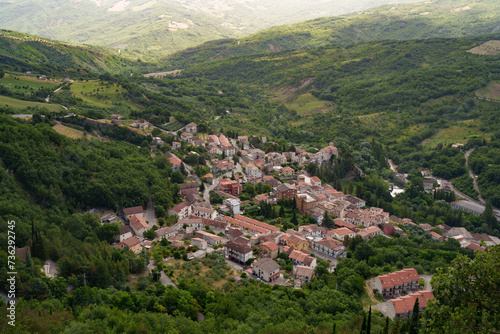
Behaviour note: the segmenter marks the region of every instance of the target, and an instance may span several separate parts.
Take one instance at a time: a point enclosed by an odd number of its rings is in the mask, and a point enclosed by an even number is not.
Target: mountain
[[[387,5],[368,9],[364,11],[333,17],[325,17],[289,25],[277,26],[242,38],[211,41],[196,47],[182,51],[168,58],[168,63],[172,68],[184,68],[191,64],[230,56],[287,50],[305,49],[327,45],[353,43],[388,39],[403,40],[439,37],[460,37],[494,33],[500,31],[500,2],[493,0],[477,0],[472,3],[467,0],[450,1],[446,0],[438,0],[421,3],[394,5]]]
[[[25,32],[65,41],[105,46],[129,51],[146,59],[168,54],[211,40],[223,38],[240,38],[244,36],[275,25],[291,23],[324,16],[338,15],[387,3],[415,2],[417,0],[339,0],[335,1],[319,0],[302,1],[298,0],[277,1],[255,0],[241,0],[237,1],[223,0],[213,1],[191,0],[78,0],[74,1],[54,0],[28,0],[8,1],[2,0],[0,4],[0,10],[2,17],[0,28]]]

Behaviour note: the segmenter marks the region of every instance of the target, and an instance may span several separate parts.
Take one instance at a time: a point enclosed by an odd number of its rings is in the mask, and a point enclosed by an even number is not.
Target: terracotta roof
[[[233,229],[229,231],[228,234],[236,238],[240,236],[244,235],[244,234],[241,230],[237,229]]]
[[[143,207],[141,206],[135,206],[137,207],[124,208],[123,210],[126,216],[134,215],[144,213]]]
[[[355,229],[356,229],[356,225],[350,223],[342,219],[338,218],[334,219],[334,224],[339,227],[344,227],[352,230]]]
[[[406,269],[387,274],[375,277],[380,279],[383,288],[393,287],[396,285],[401,285],[405,282],[407,283],[419,280],[420,278],[415,268],[408,268]]]
[[[466,246],[466,247],[475,251],[483,251],[486,250],[482,247],[473,243],[468,243],[470,244]]]
[[[333,232],[338,235],[340,236],[344,236],[349,234],[354,233],[353,231],[347,228],[343,227],[342,228],[334,229]]]
[[[144,228],[149,229],[150,227],[146,222],[141,216],[140,216],[135,215],[130,217],[130,222],[131,226],[133,226],[136,231],[138,231]]]
[[[223,219],[228,222],[245,229],[252,230],[259,233],[264,234],[268,233],[269,231],[270,230],[266,229],[247,223],[230,217],[225,216]]]
[[[240,215],[235,215],[234,218],[248,223],[254,225],[258,226],[262,228],[276,232],[281,230],[278,227],[267,224],[251,218]]]
[[[233,240],[233,242],[241,245],[247,245],[247,247],[250,240],[247,238],[243,236],[238,236],[237,238]]]
[[[188,182],[190,183],[185,183],[179,184],[180,189],[197,188],[198,188],[198,183],[196,182]]]
[[[128,238],[119,243],[125,245],[123,246],[128,246],[130,248],[138,244],[140,244],[140,241],[138,237],[137,236],[133,236],[133,237]]]
[[[277,245],[273,242],[267,241],[269,242],[265,242],[260,245],[263,246],[267,248],[271,251],[274,251],[279,249],[278,245]]]
[[[344,248],[343,243],[334,239],[329,238],[325,238],[321,240],[316,243],[320,244],[320,245],[332,250],[336,251],[340,250]]]
[[[172,208],[171,210],[172,210],[178,213],[182,211],[181,210],[189,206],[191,204],[188,202],[182,202]]]
[[[312,257],[305,253],[294,249],[289,255],[289,258],[309,266],[310,265],[311,265],[315,258]]]
[[[316,176],[312,177],[311,176],[311,180],[315,182],[321,182],[321,180]]]
[[[433,292],[429,291],[421,291],[414,293],[401,297],[394,299],[389,300],[388,302],[392,303],[394,307],[396,314],[403,314],[412,312],[415,303],[417,298],[419,299],[419,307],[425,308],[428,300],[434,298]]]

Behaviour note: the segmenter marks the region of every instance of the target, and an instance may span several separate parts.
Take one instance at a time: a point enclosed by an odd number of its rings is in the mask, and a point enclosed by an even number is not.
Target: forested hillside
[[[346,44],[382,40],[405,40],[444,37],[451,37],[456,38],[488,34],[498,32],[499,27],[500,3],[494,0],[480,0],[472,2],[465,0],[452,1],[444,0],[439,0],[410,4],[388,5],[373,8],[360,12],[352,13],[336,17],[325,17],[293,24],[273,27],[243,38],[211,41],[190,49],[184,50],[169,57],[167,66],[172,69],[187,68],[194,63],[198,63],[213,59],[242,55],[289,50],[301,50],[335,44]]]

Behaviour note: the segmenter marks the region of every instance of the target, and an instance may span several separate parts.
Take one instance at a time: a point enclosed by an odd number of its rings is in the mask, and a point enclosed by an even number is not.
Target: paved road
[[[468,161],[468,159],[470,155],[474,150],[474,148],[472,148],[465,153],[465,157],[466,161],[465,165],[468,171],[469,175],[473,180],[474,189],[476,190],[479,195],[479,202],[484,205],[486,204],[486,202],[482,196],[479,189],[477,182],[477,179],[472,170],[469,166]]]
[[[154,204],[152,200],[152,196],[150,192],[149,196],[149,200],[147,208],[145,212],[145,220],[150,223],[149,224],[152,228],[152,226],[157,224],[157,220],[155,216],[154,209]]]
[[[166,275],[164,271],[161,271],[160,282],[165,286],[170,285],[174,287],[175,288],[177,288],[176,284],[172,281],[168,275]]]
[[[213,184],[205,187],[204,196],[204,198],[205,202],[210,203],[210,200],[209,195],[210,191],[215,189],[218,187],[219,183],[218,179],[213,179]]]

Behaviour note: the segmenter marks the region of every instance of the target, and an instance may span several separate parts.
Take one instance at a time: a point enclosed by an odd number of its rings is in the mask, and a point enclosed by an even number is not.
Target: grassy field
[[[84,133],[81,131],[65,126],[61,124],[56,124],[56,125],[52,127],[58,133],[70,138],[75,139],[80,139],[84,137]]]
[[[477,91],[476,94],[477,97],[482,98],[493,101],[497,101],[500,102],[500,82],[496,81],[493,81],[490,83],[485,87]]]
[[[496,55],[500,54],[500,41],[496,40],[492,40],[481,44],[481,45],[470,50],[468,52],[476,54],[485,55]]]
[[[489,138],[484,133],[479,130],[480,124],[480,120],[467,120],[456,125],[440,131],[430,138],[426,139],[421,143],[425,146],[434,147],[441,143],[444,145],[459,143],[466,144],[470,137],[475,136],[485,136],[485,138]]]
[[[107,108],[114,105],[129,107],[132,109],[138,109],[138,106],[123,99],[121,94],[127,91],[115,84],[101,84],[100,81],[88,81],[84,82],[74,82],[71,86],[71,90],[76,97],[80,98],[85,102],[96,107]]]
[[[61,109],[63,108],[58,105],[46,103],[38,102],[25,101],[12,98],[4,96],[0,96],[0,106],[8,106],[17,109],[24,109],[29,107],[32,108],[46,108],[50,111],[51,111],[55,112],[63,110]]]
[[[188,278],[195,277],[200,278],[204,280],[210,285],[215,288],[220,288],[229,281],[225,278],[232,278],[238,274],[235,269],[231,267],[224,273],[225,277],[221,277],[214,274],[214,270],[208,266],[196,260],[188,262],[181,260],[172,260],[165,263],[167,268],[166,269],[166,273],[170,270],[174,270],[174,275],[171,276],[171,279],[177,284],[179,283],[179,279],[184,278]]]
[[[287,108],[297,111],[298,114],[302,116],[308,116],[313,115],[319,113],[324,113],[331,112],[334,107],[332,102],[319,100],[310,93],[306,93],[287,103],[286,104]]]
[[[41,88],[52,88],[55,90],[59,84],[58,82],[54,82],[46,80],[39,80],[38,78],[29,76],[20,76],[16,75],[6,74],[4,78],[0,79],[0,85],[6,86],[8,88],[12,91],[20,93],[23,93],[31,91],[35,91]]]

